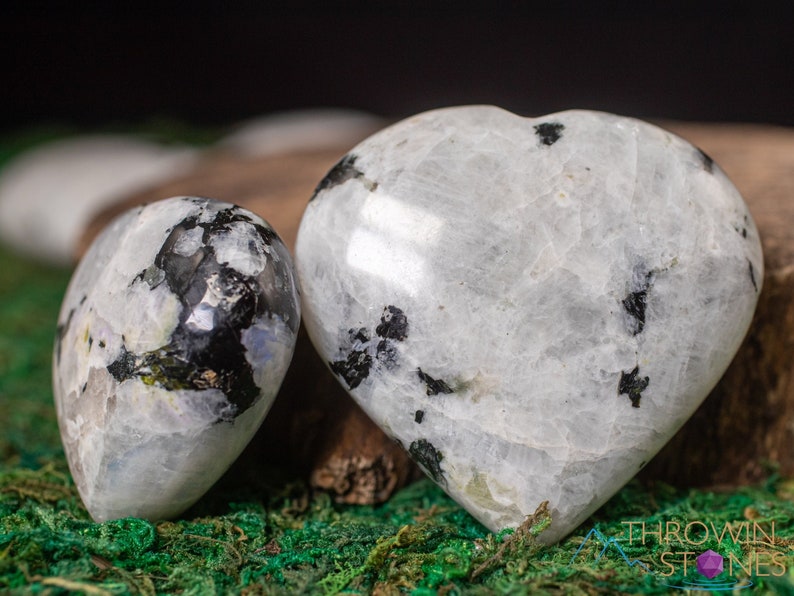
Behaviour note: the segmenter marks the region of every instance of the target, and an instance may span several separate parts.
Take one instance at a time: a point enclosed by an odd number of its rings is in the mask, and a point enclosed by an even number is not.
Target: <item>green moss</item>
[[[517,531],[491,534],[427,479],[400,490],[387,504],[375,507],[337,505],[323,493],[312,494],[302,482],[283,471],[238,465],[179,520],[155,523],[132,518],[98,524],[90,520],[72,483],[60,444],[51,395],[50,364],[58,307],[70,273],[36,265],[0,248],[0,574],[0,594],[294,594],[603,594],[626,593],[667,594],[671,583],[702,578],[691,570],[688,578],[681,575],[682,556],[670,554],[676,572],[667,577],[660,558],[668,553],[713,550],[744,563],[760,551],[782,562],[785,572],[771,565],[751,569],[754,593],[794,594],[794,481],[775,478],[764,486],[721,492],[676,490],[668,486],[629,484],[578,530],[558,545],[542,546],[534,538],[552,520],[542,508]],[[658,524],[677,523],[681,529],[694,522],[713,523],[719,530],[728,522],[775,533],[772,544],[725,540],[710,535],[696,547],[686,541],[682,532],[665,542],[646,532],[646,543],[627,540],[627,522],[644,523],[651,533]],[[627,564],[613,545],[601,554],[604,544],[592,539],[582,546],[584,537],[594,527],[607,539],[615,537],[629,561],[638,560],[652,571]],[[702,539],[695,526],[691,538]],[[737,580],[748,575],[737,569]]]

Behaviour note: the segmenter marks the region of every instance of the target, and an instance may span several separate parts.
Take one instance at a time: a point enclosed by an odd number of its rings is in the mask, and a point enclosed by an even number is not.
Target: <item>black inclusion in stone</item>
[[[408,324],[407,317],[401,309],[394,306],[390,305],[384,308],[379,324],[376,328],[377,335],[383,338],[401,341],[407,337],[408,333]]]
[[[546,122],[534,126],[535,133],[539,138],[542,144],[549,146],[551,146],[561,138],[562,132],[565,128],[563,124],[556,122]]]
[[[702,166],[705,171],[709,173],[713,173],[714,163],[713,159],[707,154],[699,148],[697,150]]]
[[[229,224],[239,222],[252,223],[251,218],[235,206],[232,206],[218,211],[210,221],[199,224],[208,234],[213,235],[223,231],[230,231]]]
[[[377,344],[376,351],[376,359],[388,370],[394,369],[398,363],[398,351],[396,346],[392,340],[384,339]]]
[[[277,236],[274,230],[260,224],[252,223],[258,234],[263,241],[265,245],[269,246],[272,245]]]
[[[435,379],[424,372],[419,368],[417,371],[418,376],[421,381],[425,383],[426,387],[426,393],[428,396],[437,395],[441,393],[446,394],[450,394],[454,392],[443,380]]]
[[[56,331],[56,360],[59,364],[61,357],[61,349],[63,338],[66,334],[71,324],[71,322],[75,312],[75,308],[69,310],[70,311],[65,322],[57,326]]]
[[[634,319],[632,332],[635,336],[643,331],[645,323],[645,313],[647,301],[647,289],[631,293],[621,302],[628,314]]]
[[[642,332],[644,328],[646,320],[646,311],[648,298],[648,294],[654,276],[653,272],[649,272],[643,276],[638,276],[643,280],[638,283],[636,276],[634,281],[632,290],[622,301],[623,306],[630,318],[629,327],[630,332],[635,336]]]
[[[169,345],[145,355],[143,375],[150,374],[153,380],[167,388],[219,389],[236,408],[235,416],[252,406],[260,392],[254,381],[252,368],[245,357],[246,350],[240,341],[242,331],[251,326],[262,311],[261,292],[255,280],[217,262],[212,249],[205,246],[197,251],[205,254],[189,277],[182,279],[184,294],[178,296],[183,305],[178,326],[173,333]],[[199,308],[209,284],[213,285],[221,298],[211,311],[212,320],[207,329],[190,320],[193,312]]]
[[[169,390],[187,389],[199,391],[213,389],[221,391],[233,407],[220,415],[219,421],[230,421],[253,405],[261,393],[254,380],[253,370],[246,358],[246,349],[241,342],[242,332],[253,325],[260,316],[279,314],[293,329],[297,329],[297,314],[287,298],[266,295],[257,277],[245,275],[223,263],[218,263],[212,244],[213,237],[231,232],[231,224],[239,222],[252,226],[267,245],[276,237],[267,227],[254,223],[248,215],[235,206],[218,211],[209,222],[201,222],[197,216],[188,217],[172,228],[155,258],[153,266],[137,277],[155,287],[163,280],[182,305],[178,323],[167,344],[155,350],[135,355],[123,348],[120,357],[107,368],[119,382],[134,375],[149,384],[155,384]],[[191,255],[177,254],[176,249],[183,236],[201,227],[202,243]],[[286,266],[268,258],[268,266],[274,268],[274,278],[288,280]],[[209,290],[214,295],[210,305],[203,302]],[[202,199],[201,206],[209,202]]]
[[[446,485],[446,480],[443,474],[440,464],[443,458],[442,453],[435,448],[430,442],[424,439],[419,439],[412,442],[408,451],[413,460],[419,464],[430,476],[436,483]]]
[[[353,154],[346,155],[336,164],[330,170],[317,186],[310,200],[313,200],[321,191],[329,189],[355,178],[363,176],[363,172],[355,167],[357,156]]]
[[[362,381],[368,377],[372,364],[372,358],[365,350],[352,350],[345,360],[334,361],[329,363],[332,371],[343,378],[351,390],[358,387]]]
[[[749,272],[749,276],[752,284],[756,292],[758,292],[758,286],[756,281],[755,276],[754,268],[751,261],[748,259]]]
[[[425,411],[421,410],[415,410],[414,420],[417,424],[421,424],[424,418]]]
[[[196,271],[208,254],[212,249],[206,246],[198,248],[192,255],[186,256],[178,254],[174,251],[178,241],[191,230],[197,226],[197,217],[189,217],[173,227],[154,260],[154,266],[163,272],[165,280],[169,288],[176,296],[181,298],[187,291],[191,282],[194,278]],[[152,275],[148,272],[143,272],[138,276],[145,281]]]
[[[107,366],[108,372],[113,376],[116,381],[121,382],[133,377],[138,371],[136,355],[127,350],[126,346],[122,345],[119,355],[116,360]]]
[[[358,329],[350,329],[348,332],[351,339],[354,342],[367,343],[370,339],[370,338],[366,328],[362,327]]]
[[[266,226],[255,222],[239,206],[233,206],[219,211],[211,221],[197,224],[204,230],[204,243],[208,242],[212,236],[231,230],[230,224],[241,222],[252,226],[264,243],[270,247],[277,236],[274,231]]]
[[[641,394],[649,385],[649,377],[638,377],[640,367],[636,366],[630,373],[622,372],[618,387],[618,395],[626,394],[631,401],[632,407],[639,408],[640,404]]]

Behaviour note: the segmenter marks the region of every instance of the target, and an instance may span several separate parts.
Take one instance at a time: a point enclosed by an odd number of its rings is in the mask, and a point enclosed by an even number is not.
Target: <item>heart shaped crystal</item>
[[[288,367],[296,340],[300,314],[291,257],[274,231],[259,216],[233,205],[203,198],[181,197],[130,210],[109,224],[82,259],[70,283],[61,310],[53,364],[54,395],[65,452],[80,495],[96,521],[132,516],[159,519],[175,516],[192,504],[218,479],[252,437],[272,403]]]
[[[295,256],[304,293],[304,318],[313,342],[345,387],[371,417],[405,447],[431,477],[490,530],[517,526],[546,499],[554,520],[540,538],[549,543],[566,535],[631,478],[681,426],[720,378],[749,327],[762,279],[762,254],[757,231],[740,194],[706,154],[672,134],[641,121],[598,112],[570,111],[528,120],[495,107],[473,106],[438,110],[414,116],[368,138],[340,161],[320,184],[302,220]]]

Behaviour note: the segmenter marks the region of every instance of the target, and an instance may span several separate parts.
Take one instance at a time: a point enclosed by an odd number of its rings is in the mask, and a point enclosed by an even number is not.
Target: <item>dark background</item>
[[[126,125],[163,117],[201,125],[223,124],[276,110],[324,106],[352,107],[396,118],[438,106],[471,103],[493,103],[530,116],[575,107],[605,110],[645,118],[765,122],[794,126],[794,2],[772,8],[757,3],[731,8],[729,3],[674,6],[667,2],[550,2],[544,7],[519,2],[463,7],[459,2],[332,3],[319,10],[299,2],[273,8],[268,2],[235,9],[203,3],[166,8],[137,3],[132,7],[73,11],[72,5],[0,7],[0,133],[46,123],[86,126]]]

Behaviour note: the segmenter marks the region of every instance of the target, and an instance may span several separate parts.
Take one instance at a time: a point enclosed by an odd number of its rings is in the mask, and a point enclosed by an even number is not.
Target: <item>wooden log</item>
[[[345,148],[340,148],[301,152],[282,155],[249,158],[236,154],[219,151],[209,153],[189,172],[125,198],[95,216],[80,239],[77,258],[83,254],[92,240],[111,219],[131,206],[152,202],[169,197],[186,195],[209,197],[238,204],[262,216],[270,223],[291,251],[293,250],[298,227],[303,211],[317,184],[345,152]]]
[[[660,125],[698,145],[720,165],[743,194],[759,229],[765,253],[765,274],[757,312],[747,337],[727,373],[694,416],[642,472],[642,477],[684,486],[755,483],[774,469],[787,476],[794,476],[794,302],[794,204],[794,130],[768,126],[664,122]],[[264,454],[273,449],[282,454],[288,445],[293,461],[302,468],[315,486],[331,490],[339,501],[369,503],[381,501],[416,475],[416,469],[405,454],[368,419],[330,374],[303,334],[282,391],[255,442]],[[336,149],[253,159],[221,154],[211,155],[192,173],[134,196],[96,218],[84,237],[83,247],[116,214],[129,206],[176,195],[197,194],[234,202],[262,215],[270,222],[292,250],[300,216],[317,183],[346,149]]]

